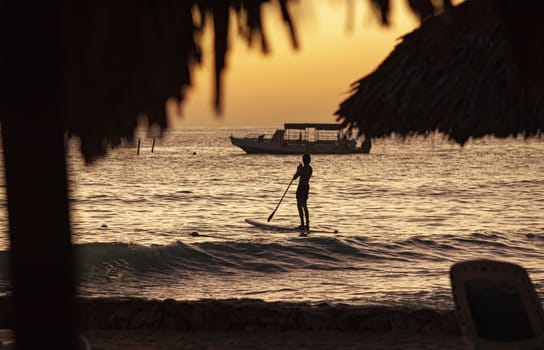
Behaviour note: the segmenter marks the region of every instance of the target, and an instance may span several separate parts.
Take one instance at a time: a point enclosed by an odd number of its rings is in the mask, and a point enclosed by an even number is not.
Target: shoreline
[[[145,329],[230,331],[251,330],[322,330],[384,332],[394,331],[411,332],[439,331],[459,335],[460,331],[455,314],[453,310],[435,310],[427,308],[414,309],[380,306],[364,306],[341,304],[316,304],[293,302],[268,302],[258,299],[232,299],[220,300],[210,299],[194,301],[152,300],[133,298],[121,299],[97,298],[95,299],[78,299],[79,317],[83,329]]]
[[[258,299],[237,299],[217,300],[211,299],[194,301],[156,300],[133,298],[76,298],[77,316],[81,333],[86,337],[93,349],[228,349],[295,349],[300,348],[331,349],[463,349],[467,346],[463,341],[454,310],[438,310],[426,308],[410,308],[378,306],[365,306],[341,304],[320,304],[280,302],[268,302]],[[0,307],[11,312],[10,297],[0,297]],[[0,317],[0,329],[11,329],[10,318]]]
[[[359,332],[323,331],[277,331],[269,330],[247,331],[176,331],[154,330],[90,330],[83,333],[93,350],[116,350],[120,349],[141,350],[183,350],[229,350],[233,349],[242,350],[298,350],[302,349],[323,350],[446,350],[468,350],[472,348],[459,336],[441,333],[408,334],[402,333],[381,332],[377,333]]]
[[[207,299],[192,301],[177,301],[172,299],[158,300],[138,298],[85,298],[77,297],[76,302],[77,319],[80,329],[123,329],[128,330],[153,329],[193,331],[204,330],[219,331],[268,330],[320,330],[382,332],[441,332],[454,335],[462,334],[454,310],[392,306],[375,306],[361,305],[295,302],[270,302],[259,299]],[[0,297],[0,309],[8,311],[0,315],[0,328],[11,328],[13,310],[9,296]]]

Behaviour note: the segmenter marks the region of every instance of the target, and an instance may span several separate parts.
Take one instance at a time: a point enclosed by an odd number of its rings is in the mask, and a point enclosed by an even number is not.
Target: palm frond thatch
[[[535,92],[523,73],[527,68],[523,61],[527,56],[520,55],[513,45],[511,29],[497,1],[468,1],[440,15],[424,21],[421,27],[403,37],[402,41],[375,71],[352,85],[352,95],[342,102],[335,113],[341,121],[369,137],[385,137],[394,133],[404,136],[439,131],[462,145],[471,137],[480,137],[487,135],[502,137],[522,135],[527,137],[540,134],[544,128],[544,94]]]
[[[76,289],[75,252],[71,243],[70,208],[66,158],[65,134],[79,136],[84,157],[89,162],[103,154],[123,138],[132,138],[140,113],[145,113],[153,125],[166,126],[165,103],[170,96],[183,99],[183,89],[191,84],[191,69],[200,59],[202,49],[198,40],[207,17],[213,19],[215,34],[216,91],[221,91],[221,73],[226,65],[225,58],[228,48],[228,20],[232,10],[238,15],[240,28],[251,40],[258,35],[263,36],[258,10],[265,0],[231,0],[227,2],[206,0],[181,1],[175,0],[156,1],[136,0],[129,3],[111,2],[102,0],[75,2],[61,0],[41,1],[30,0],[18,2],[0,2],[2,25],[0,68],[2,72],[0,102],[2,109],[0,116],[9,223],[10,257],[9,261],[15,314],[6,315],[15,331],[17,349],[34,349],[53,343],[58,349],[76,349],[78,342],[74,304]],[[216,107],[221,106],[219,93],[216,98]],[[287,12],[283,17],[289,26],[290,20]]]

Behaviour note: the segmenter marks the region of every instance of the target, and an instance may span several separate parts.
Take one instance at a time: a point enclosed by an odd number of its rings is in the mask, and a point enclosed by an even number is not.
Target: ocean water
[[[209,298],[257,298],[269,301],[291,301],[452,307],[448,272],[453,263],[467,259],[488,258],[518,263],[525,267],[539,292],[544,292],[544,146],[543,140],[486,139],[473,141],[463,147],[447,142],[437,135],[426,138],[376,140],[369,155],[315,155],[312,159],[313,172],[309,202],[312,227],[320,231],[303,238],[292,232],[265,231],[251,226],[243,220],[249,218],[265,221],[276,206],[296,169],[301,156],[248,155],[230,144],[229,135],[241,136],[247,133],[271,133],[274,129],[200,129],[170,130],[157,141],[152,154],[150,138],[143,137],[139,156],[134,145],[120,147],[90,166],[84,164],[77,150],[77,141],[71,141],[69,159],[73,236],[78,260],[79,294],[83,296],[134,297],[186,300]],[[294,183],[271,222],[294,227],[298,225]],[[0,266],[0,294],[10,293],[4,266]],[[5,196],[2,192],[0,227],[6,232]],[[8,243],[5,235],[0,240],[0,261],[5,262]]]

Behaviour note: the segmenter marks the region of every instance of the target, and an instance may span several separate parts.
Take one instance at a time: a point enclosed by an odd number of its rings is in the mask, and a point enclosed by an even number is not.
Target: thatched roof
[[[443,13],[424,21],[421,27],[403,37],[402,41],[375,71],[352,85],[352,95],[342,102],[336,114],[341,121],[369,137],[384,137],[394,133],[403,136],[440,131],[462,145],[468,138],[489,135],[500,137],[521,135],[526,136],[539,135],[544,129],[544,90],[540,88],[542,81],[531,76],[531,70],[542,71],[542,47],[537,46],[538,41],[526,39],[537,35],[542,41],[542,32],[533,32],[509,21],[513,16],[505,13],[500,1],[490,0],[469,0]],[[530,48],[533,43],[539,49],[527,55],[521,50]],[[512,32],[513,26],[517,33]]]
[[[239,32],[250,42],[260,38],[262,50],[267,51],[267,46],[261,23],[261,5],[265,0],[232,0],[226,1],[204,0],[137,0],[126,2],[99,0],[74,2],[62,0],[0,2],[1,43],[0,116],[9,223],[11,288],[13,292],[14,314],[3,315],[10,319],[10,328],[14,328],[17,349],[35,349],[51,343],[58,349],[76,349],[79,338],[76,332],[75,305],[76,280],[74,250],[71,244],[70,210],[65,141],[66,134],[80,137],[82,153],[87,161],[91,161],[125,138],[132,138],[140,114],[145,112],[151,124],[166,127],[165,104],[169,96],[183,100],[183,91],[191,82],[191,70],[200,60],[201,52],[199,38],[210,18],[213,22],[215,46],[216,109],[220,110],[221,73],[225,67],[230,13],[237,12]],[[284,19],[294,38],[294,29],[286,9],[286,0],[278,0]]]

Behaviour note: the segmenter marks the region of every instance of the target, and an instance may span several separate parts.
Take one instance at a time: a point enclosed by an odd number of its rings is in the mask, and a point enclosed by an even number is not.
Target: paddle
[[[289,188],[294,180],[294,178],[293,177],[287,187],[287,188],[283,194],[281,198],[273,212],[270,215],[267,220],[268,223],[272,218],[277,210],[283,199]]]

